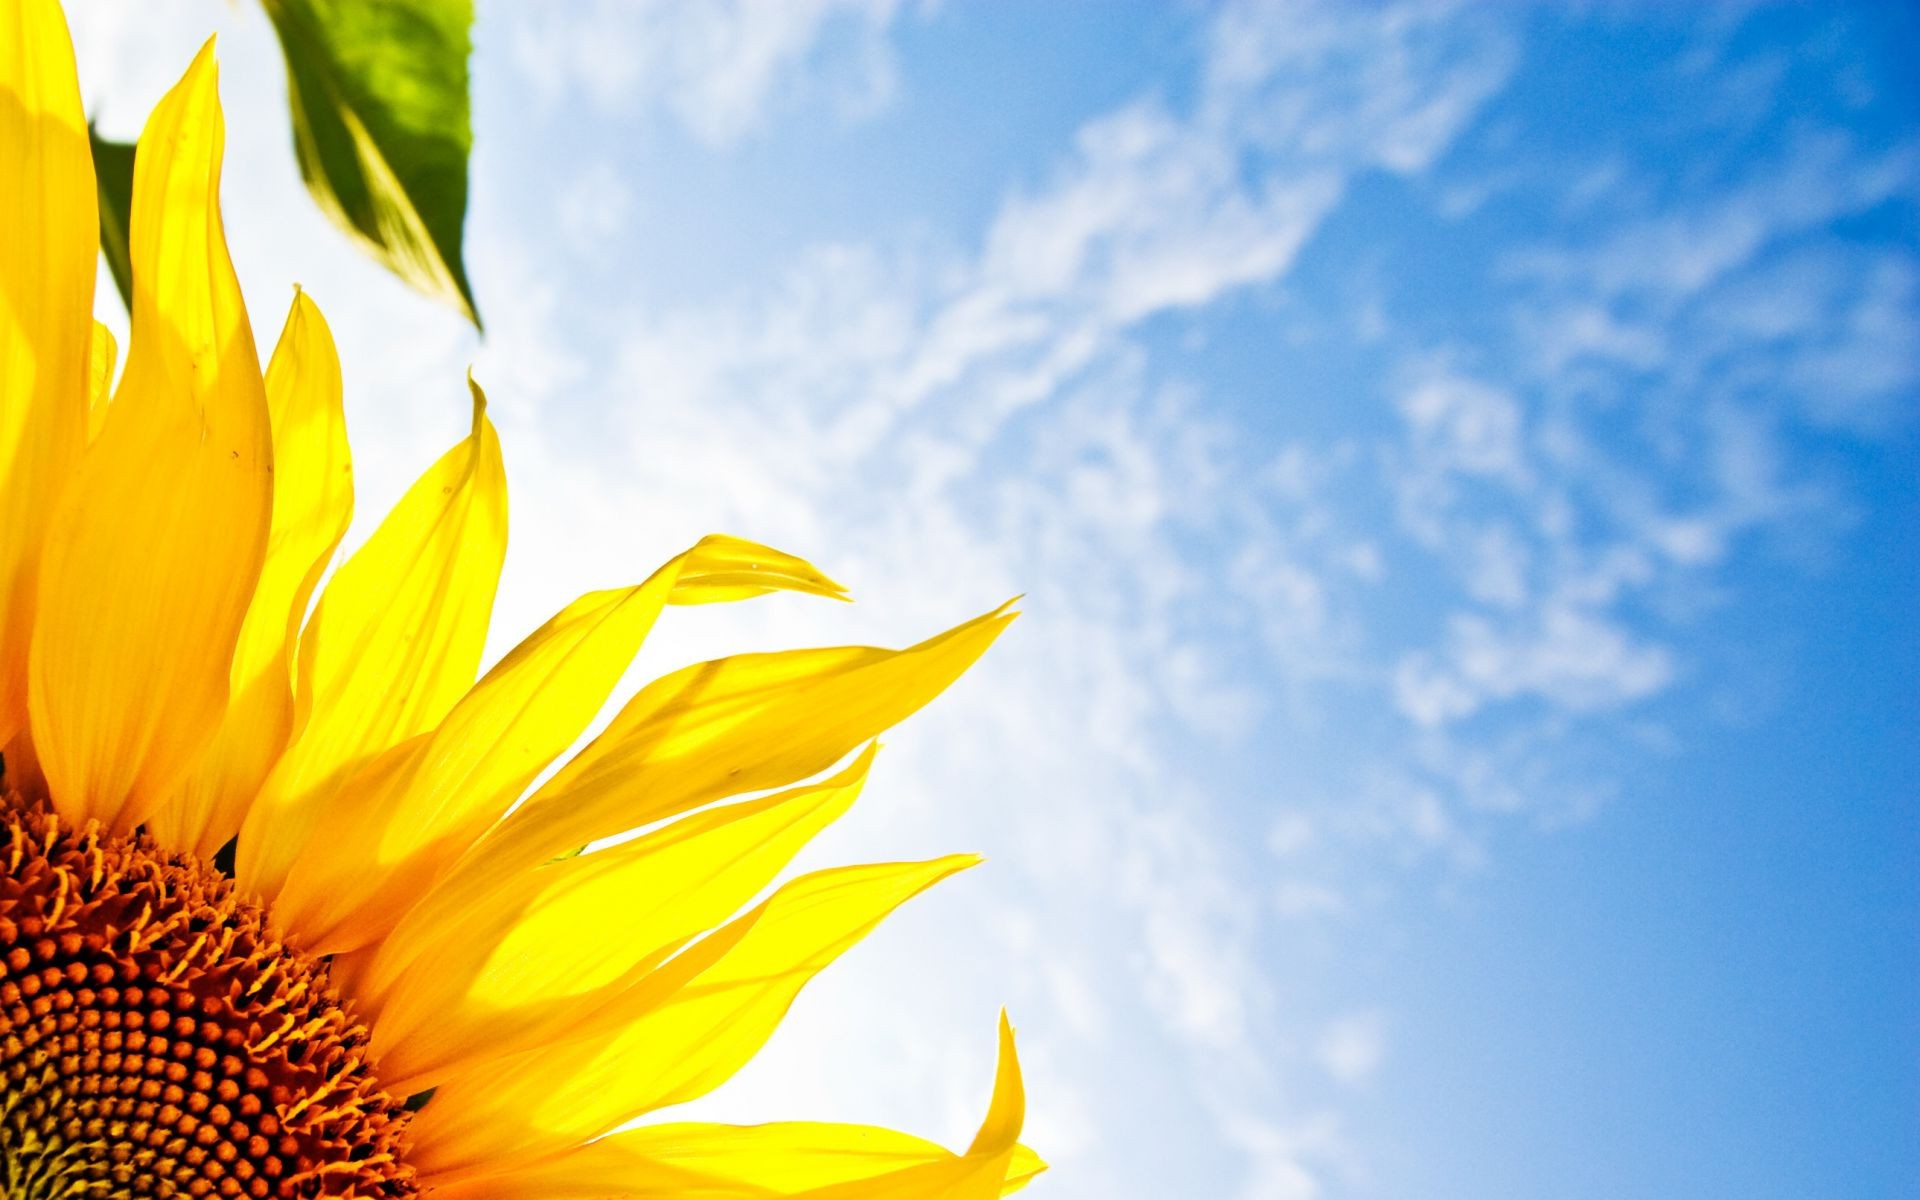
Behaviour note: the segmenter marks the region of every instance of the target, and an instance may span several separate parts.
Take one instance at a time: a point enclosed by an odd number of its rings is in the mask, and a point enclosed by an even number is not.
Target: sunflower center
[[[67,828],[56,816],[0,804],[0,1091],[0,1197],[11,1200],[141,1197],[406,1197],[418,1190],[404,1158],[406,1111],[378,1087],[366,1057],[367,1034],[329,987],[326,964],[301,954],[274,937],[261,907],[238,899],[230,881],[210,865],[159,850],[147,840]]]

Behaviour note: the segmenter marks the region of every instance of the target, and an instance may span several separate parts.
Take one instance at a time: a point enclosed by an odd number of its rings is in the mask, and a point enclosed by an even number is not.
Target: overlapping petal
[[[993,1098],[978,1136],[965,1154],[956,1154],[923,1139],[879,1127],[800,1122],[745,1126],[681,1123],[643,1126],[617,1133],[550,1161],[506,1175],[452,1183],[441,1193],[449,1200],[632,1200],[766,1200],[801,1197],[811,1200],[983,1200],[1019,1191],[1046,1167],[1039,1157],[1016,1140],[1024,1120],[1024,1092],[1010,1025],[1002,1017],[1000,1063]]]
[[[9,172],[0,192],[0,531],[0,709],[0,748],[27,723],[28,665],[41,556],[53,508],[86,444],[92,312],[97,253],[96,187],[74,60],[63,16],[53,0],[23,0],[0,9],[0,158]]]
[[[961,854],[927,862],[868,865],[816,872],[783,885],[771,898],[644,977],[583,1021],[571,1036],[500,1061],[448,1072],[415,1122],[416,1160],[423,1172],[464,1173],[542,1157],[584,1143],[647,1111],[700,1096],[732,1075],[763,1044],[806,982],[875,927],[889,912],[934,883],[978,861]]]
[[[238,874],[245,888],[265,898],[275,897],[343,784],[378,755],[436,726],[470,688],[477,673],[505,549],[506,485],[497,435],[486,415],[484,395],[475,384],[472,432],[417,480],[366,543],[342,565],[325,589],[298,647],[293,738],[249,809],[239,845]]]
[[[1015,617],[1008,604],[902,651],[860,646],[742,655],[696,664],[652,682],[635,695],[598,738],[550,779],[466,861],[431,903],[457,908],[511,875],[555,856],[721,798],[794,783],[828,769],[852,751],[924,706],[969,668]]]
[[[269,528],[272,460],[264,389],[240,292],[226,249],[217,196],[224,136],[210,42],[151,115],[136,163],[131,240],[134,286],[131,342],[124,376],[99,432],[64,490],[46,541],[31,650],[29,699],[34,740],[56,807],[71,820],[94,817],[121,831],[145,821],[206,748],[226,711],[233,649],[259,574]],[[70,398],[77,420],[84,420],[85,376],[78,376]],[[75,366],[86,371],[86,352],[76,348]],[[82,322],[80,348],[92,337]]]
[[[236,833],[249,805],[285,747],[293,727],[292,656],[298,630],[315,586],[345,533],[353,507],[351,460],[346,436],[340,368],[331,333],[318,307],[304,291],[297,292],[264,379],[274,447],[272,520],[264,566],[239,636],[231,671],[231,701],[213,745],[173,800],[153,815],[150,830],[167,844],[210,855]]]
[[[443,921],[409,920],[381,943],[365,970],[352,976],[356,1000],[374,1021],[374,1050],[396,1089],[424,1086],[450,1066],[470,1070],[572,1029],[699,934],[724,922],[775,878],[804,844],[848,809],[864,783],[873,757],[871,748],[845,770],[823,781],[759,799],[702,811],[614,848],[544,864]]]
[[[118,346],[113,334],[103,323],[95,321],[88,360],[87,437],[89,441],[96,437],[103,426],[111,397],[111,386],[118,355]]]
[[[456,858],[509,809],[535,777],[580,736],[599,711],[667,603],[745,598],[787,588],[837,597],[843,590],[805,561],[741,539],[715,535],[676,557],[639,586],[586,594],[551,619],[494,667],[430,734],[373,758],[330,802],[324,829],[298,851],[278,897],[277,910],[317,953],[342,953],[371,944],[384,935]]]

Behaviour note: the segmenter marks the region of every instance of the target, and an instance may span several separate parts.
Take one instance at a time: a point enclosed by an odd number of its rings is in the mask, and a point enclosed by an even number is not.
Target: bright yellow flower
[[[804,561],[734,538],[708,537],[636,586],[583,595],[474,683],[504,550],[507,508],[500,450],[476,386],[472,434],[432,466],[308,605],[349,521],[352,487],[336,355],[320,310],[299,294],[263,378],[216,202],[224,134],[210,45],[156,109],[139,143],[131,236],[135,295],[125,372],[109,400],[115,343],[91,318],[96,249],[95,187],[68,32],[52,0],[0,0],[0,739],[5,762],[0,824],[0,1194],[19,1200],[116,1196],[769,1197],[998,1197],[1042,1169],[1018,1140],[1025,1100],[1004,1018],[998,1077],[985,1122],[964,1154],[883,1129],[802,1123],[744,1127],[664,1123],[608,1132],[720,1085],[760,1048],[804,984],[902,902],[973,861],[967,856],[816,871],[764,893],[802,845],[853,802],[882,731],[930,701],[973,662],[1012,617],[1002,608],[903,651],[853,647],[731,657],[678,671],[643,688],[599,737],[523,798],[590,723],[664,606],[737,600],[781,589],[842,598],[842,589]],[[645,826],[640,836],[589,854],[580,848]]]

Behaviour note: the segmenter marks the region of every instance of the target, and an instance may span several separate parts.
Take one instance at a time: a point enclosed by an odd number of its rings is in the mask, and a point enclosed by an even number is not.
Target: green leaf
[[[400,277],[480,324],[462,259],[462,236],[467,200],[467,167],[471,144],[468,65],[472,0],[262,0],[278,35],[287,64],[295,146],[304,180],[322,209]]]
[[[121,297],[130,312],[132,299],[129,231],[135,145],[103,139],[90,125],[89,130],[98,194],[99,242]]]

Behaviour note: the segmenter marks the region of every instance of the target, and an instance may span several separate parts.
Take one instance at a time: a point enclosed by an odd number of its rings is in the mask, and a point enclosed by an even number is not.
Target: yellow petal
[[[837,1182],[793,1193],[808,1200],[921,1200],[930,1196],[946,1200],[990,1200],[1019,1190],[1046,1166],[1036,1154],[1016,1142],[1024,1122],[1025,1099],[1012,1028],[1003,1011],[1000,1024],[1000,1051],[995,1086],[987,1114],[968,1152],[948,1159],[911,1165],[864,1180]]]
[[[351,463],[346,434],[340,368],[333,339],[318,306],[298,290],[266,373],[265,386],[274,446],[273,504],[270,535],[263,569],[239,637],[230,674],[232,700],[210,750],[176,795],[152,815],[150,829],[164,845],[210,855],[237,832],[247,808],[286,744],[294,721],[290,655],[313,590],[346,530],[353,506]]]
[[[1010,1150],[1016,1143],[1024,1124],[1025,1110],[1024,1081],[1019,1067],[1013,1027],[1003,1010],[999,1027],[999,1050],[995,1085],[988,1112],[968,1151],[968,1155],[997,1154]]]
[[[689,563],[680,575],[669,602],[678,605],[694,605],[744,599],[778,590],[797,591],[841,600],[847,599],[846,589],[803,560],[736,537],[710,534],[696,548],[697,560]]]
[[[407,1092],[424,1088],[451,1065],[465,1070],[565,1032],[701,932],[719,925],[760,892],[811,838],[847,810],[863,785],[874,754],[872,748],[832,779],[757,800],[706,810],[616,847],[547,864],[458,908],[444,920],[407,920],[379,948],[371,964],[350,987],[356,1006],[373,1025],[373,1049],[388,1086]]]
[[[1015,615],[1004,606],[906,650],[848,647],[744,655],[698,664],[670,674],[641,689],[603,733],[515,812],[457,874],[488,879],[725,796],[787,785],[829,768],[847,753],[907,717],[945,689],[981,655]]]
[[[1000,1194],[1009,1195],[1024,1189],[1032,1180],[1048,1169],[1048,1163],[1036,1152],[1024,1144],[1016,1145],[1011,1153],[1005,1179]]]
[[[424,1173],[473,1173],[551,1154],[599,1135],[645,1112],[699,1096],[727,1079],[762,1046],[805,983],[911,897],[978,860],[970,856],[953,856],[924,863],[882,864],[818,872],[793,880],[755,909],[647,977],[582,1025],[578,1035],[443,1080],[414,1124],[415,1161]]]
[[[95,438],[103,426],[110,399],[112,377],[118,354],[118,346],[113,334],[102,322],[94,321],[89,359],[88,396],[88,440]]]
[[[804,561],[741,539],[711,536],[668,563],[640,586],[584,595],[510,652],[451,712],[401,769],[384,770],[377,788],[360,776],[329,805],[325,826],[299,855],[276,901],[276,918],[300,932],[312,953],[344,953],[380,940],[440,874],[516,801],[532,780],[586,730],[666,605],[693,591],[702,599],[742,598],[784,588],[811,591],[835,587]],[[754,588],[713,582],[752,572]]]
[[[9,165],[0,192],[0,532],[0,746],[26,725],[28,704],[28,659],[42,547],[52,511],[85,445],[92,302],[98,250],[94,173],[71,47],[64,18],[53,0],[25,0],[0,8],[0,161]]]
[[[433,1195],[450,1200],[608,1200],[631,1197],[759,1200],[809,1194],[820,1188],[855,1183],[884,1186],[887,1178],[905,1169],[958,1161],[958,1156],[929,1141],[880,1127],[795,1122],[748,1126],[685,1123],[642,1127],[617,1133],[549,1163],[511,1174],[438,1186]],[[915,1198],[946,1195],[942,1192],[917,1192]]]
[[[317,820],[345,781],[375,756],[437,725],[474,681],[506,547],[506,489],[499,444],[478,386],[473,384],[473,432],[418,479],[372,536],[330,580],[300,641],[296,675],[294,735],[247,815],[239,845],[238,872],[244,887],[271,900],[297,856],[311,841]]]
[[[844,1200],[925,1200],[932,1197],[1001,1196],[1019,1190],[1046,1167],[1026,1146],[1001,1143],[998,1128],[989,1145],[959,1156],[925,1139],[879,1127],[795,1122],[750,1126],[680,1123],[625,1130],[531,1168],[445,1185],[434,1193],[449,1200],[612,1200],[617,1197],[698,1197],[707,1200],[789,1197]],[[1000,1128],[1011,1116],[1017,1133],[1020,1084],[1009,1031],[1003,1017],[1000,1077],[986,1125]]]
[[[224,132],[210,42],[150,117],[136,162],[131,239],[134,291],[131,347],[118,394],[63,497],[47,540],[32,651],[30,693],[32,729],[55,805],[69,820],[94,816],[123,831],[143,821],[207,746],[225,711],[233,649],[265,551],[271,500],[269,421],[253,340],[226,248],[217,197]]]

